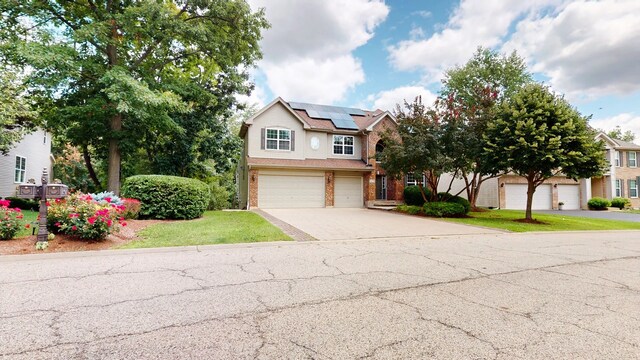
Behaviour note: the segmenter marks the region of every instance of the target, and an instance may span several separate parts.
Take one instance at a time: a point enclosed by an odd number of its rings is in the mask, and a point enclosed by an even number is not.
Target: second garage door
[[[334,201],[334,207],[363,207],[362,176],[335,176]]]
[[[506,209],[511,209],[522,210],[526,209],[527,193],[527,184],[505,184],[505,199]],[[551,185],[545,185],[539,185],[534,194],[532,205],[532,210],[548,210],[552,208],[552,198]]]
[[[258,208],[315,208],[324,207],[325,203],[324,173],[302,175],[290,175],[260,174],[258,182]]]
[[[563,208],[567,210],[576,210],[580,209],[580,192],[579,185],[562,185],[558,184],[558,201],[564,203]]]

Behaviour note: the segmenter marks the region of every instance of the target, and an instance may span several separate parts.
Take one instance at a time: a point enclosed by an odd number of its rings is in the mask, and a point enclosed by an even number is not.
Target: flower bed
[[[0,200],[0,240],[8,240],[14,238],[17,232],[24,226],[23,221],[23,215],[19,208],[10,208],[10,201],[6,200]],[[25,225],[28,226],[29,224]]]

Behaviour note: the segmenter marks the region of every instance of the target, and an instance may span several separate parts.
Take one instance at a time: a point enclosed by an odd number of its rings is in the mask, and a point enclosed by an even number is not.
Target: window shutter
[[[633,181],[629,179],[628,181],[627,179],[628,185],[628,194],[627,194],[628,196],[626,197],[631,197],[631,191],[632,187],[631,186],[631,181]]]
[[[261,150],[264,150],[265,148],[265,134],[266,130],[265,128],[261,128]]]
[[[628,167],[632,166],[630,164],[630,158],[629,153],[631,152],[626,152],[627,163],[627,167]]]
[[[625,197],[624,186],[624,182],[623,180],[619,180],[620,184],[620,197],[624,198]]]
[[[620,155],[619,162],[619,166],[622,167],[624,166],[624,162],[625,156],[624,157],[625,152],[621,151],[619,151],[619,157]],[[628,158],[628,157],[629,156],[625,157]]]
[[[295,131],[291,130],[291,144],[290,149],[291,151],[295,151]]]

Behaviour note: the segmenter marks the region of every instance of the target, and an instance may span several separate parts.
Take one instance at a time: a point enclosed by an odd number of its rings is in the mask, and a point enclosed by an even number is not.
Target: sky
[[[526,62],[535,79],[548,85],[568,100],[584,115],[592,115],[592,127],[608,130],[618,127],[635,132],[636,142],[640,142],[640,0],[607,0],[597,1],[575,0],[463,0],[455,1],[433,0],[248,0],[253,10],[264,8],[271,28],[265,31],[261,44],[264,57],[251,72],[256,88],[251,96],[241,100],[263,106],[279,96],[288,101],[293,101],[373,109],[391,110],[404,100],[411,101],[419,94],[427,104],[436,98],[439,91],[443,72],[452,67],[466,63],[480,45],[504,53],[517,52]]]

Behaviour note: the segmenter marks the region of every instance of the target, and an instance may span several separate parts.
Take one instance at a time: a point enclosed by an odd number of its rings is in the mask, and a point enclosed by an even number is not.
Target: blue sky
[[[264,35],[262,43],[264,58],[253,72],[256,91],[247,101],[263,105],[280,95],[286,100],[390,110],[394,104],[421,95],[425,101],[432,101],[438,93],[443,71],[468,60],[479,45],[503,52],[517,51],[527,62],[536,79],[543,81],[562,94],[585,115],[593,115],[592,126],[611,130],[616,126],[633,131],[640,140],[640,23],[640,0],[577,1],[541,0],[380,1],[360,0],[248,0],[254,9],[263,7],[272,26]]]

